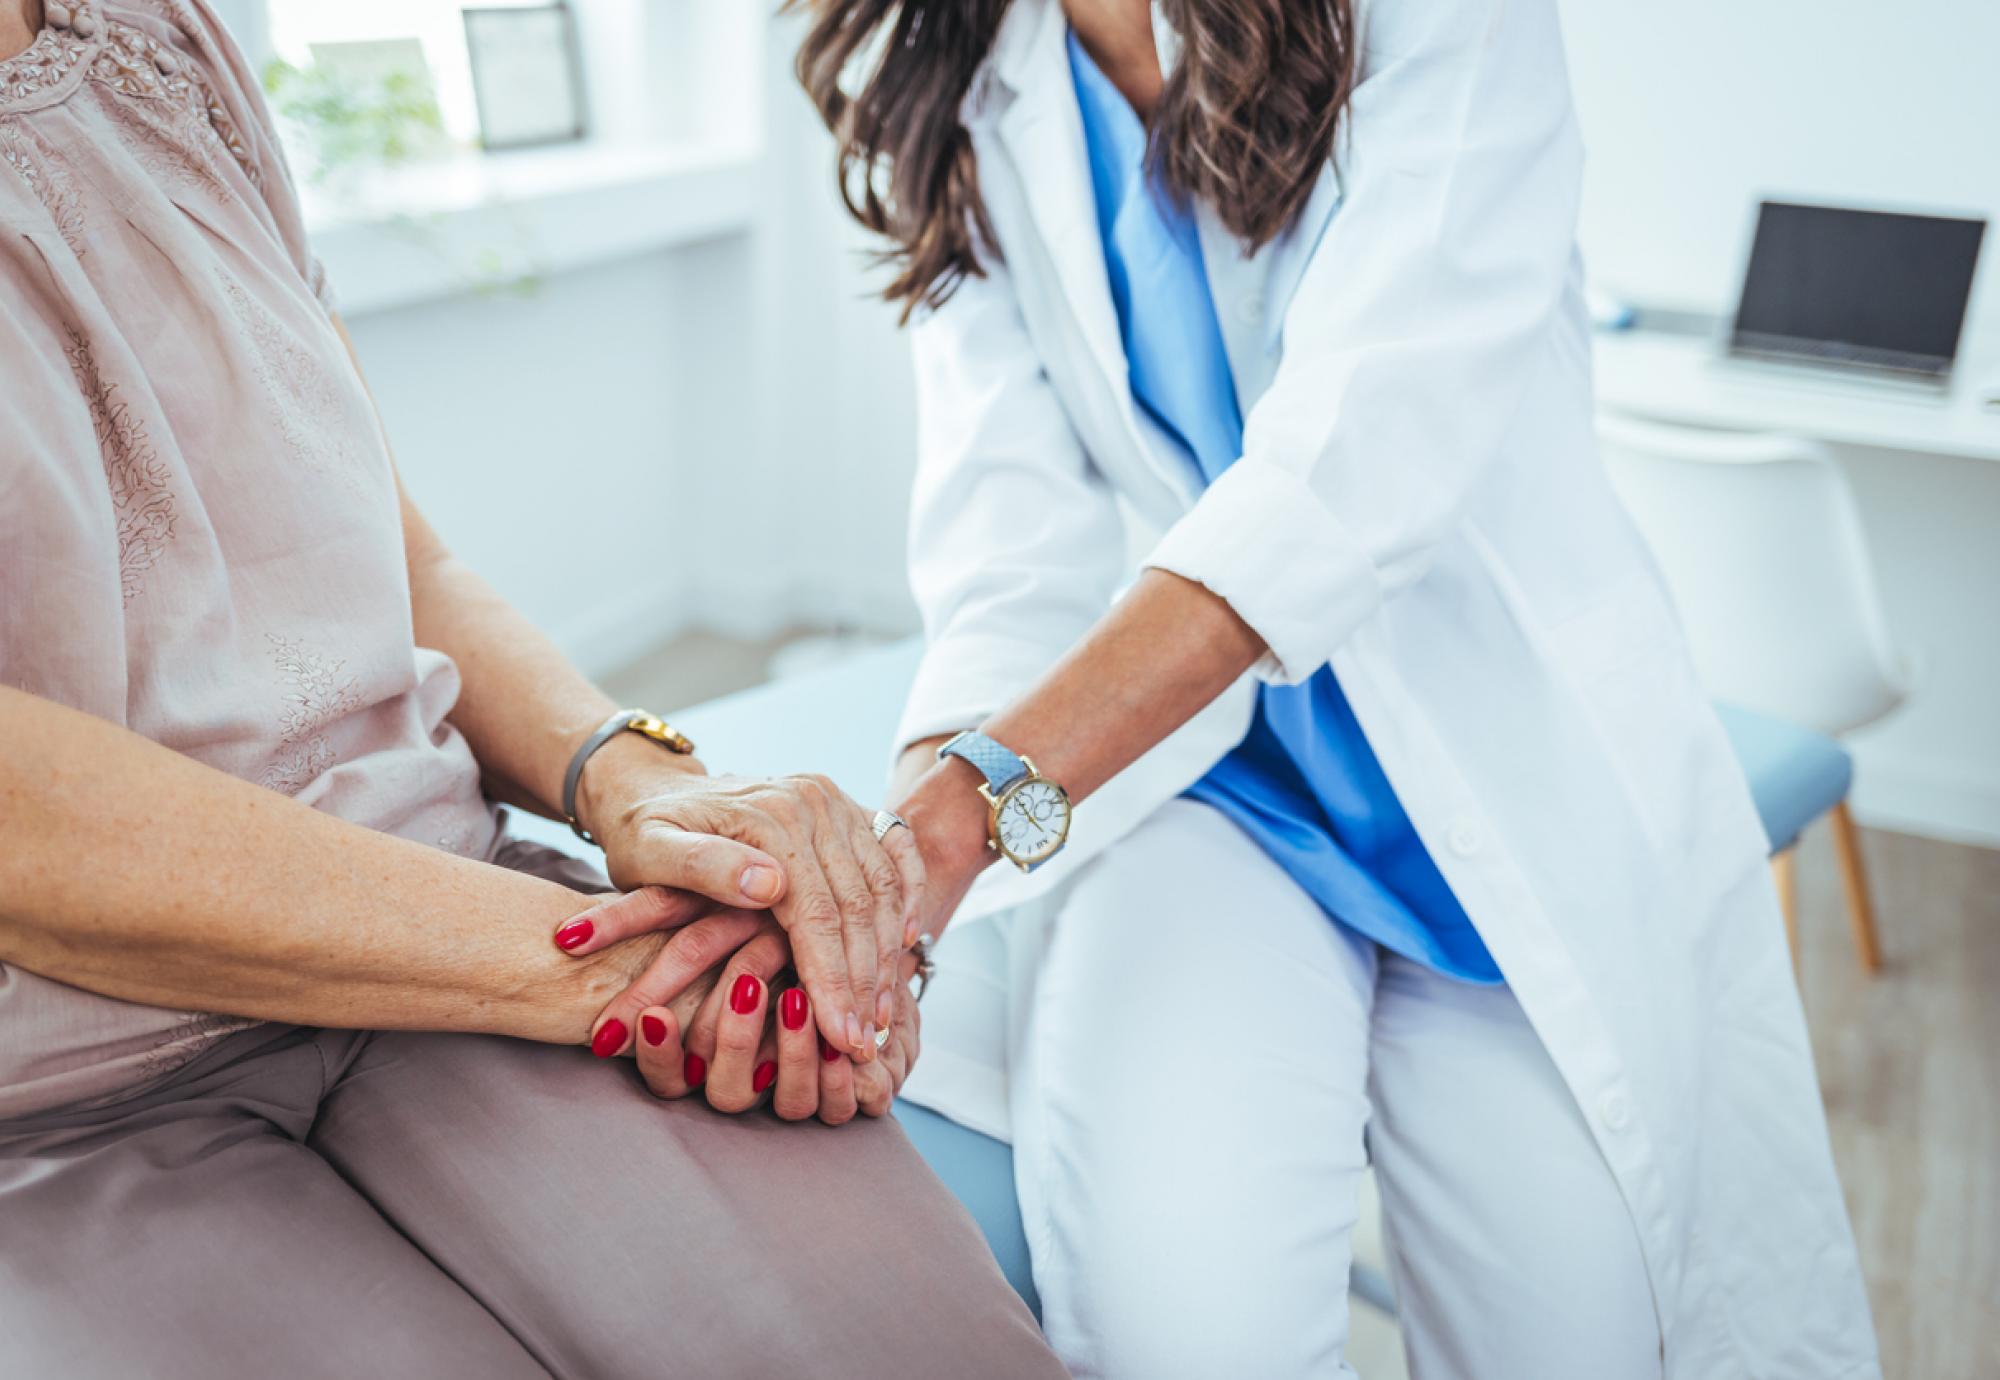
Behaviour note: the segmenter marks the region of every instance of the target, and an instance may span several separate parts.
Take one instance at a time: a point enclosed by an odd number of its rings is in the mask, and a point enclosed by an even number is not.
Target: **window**
[[[453,145],[475,144],[479,131],[461,5],[451,0],[271,0],[268,9],[268,42],[274,55],[302,69],[314,61],[316,45],[373,43],[406,38],[420,43],[446,133]],[[477,0],[482,7],[522,7],[546,0]]]
[[[673,245],[747,224],[755,201],[762,142],[764,64],[780,57],[766,35],[775,5],[759,0],[569,0],[587,123],[585,140],[484,153],[463,15],[467,8],[533,9],[552,0],[210,0],[256,62],[289,65],[266,70],[274,108],[310,223],[351,314],[469,290],[515,285],[652,244]],[[421,76],[414,94],[404,73]]]
[[[576,31],[591,138],[601,143],[747,146],[756,143],[761,123],[766,31],[775,4],[756,0],[568,0]],[[532,7],[550,0],[213,0],[253,52],[302,67],[312,62],[316,45],[412,40],[420,45],[447,139],[460,149],[475,145],[479,129],[463,16],[464,8]],[[344,56],[363,71],[371,70],[372,55],[349,50]]]

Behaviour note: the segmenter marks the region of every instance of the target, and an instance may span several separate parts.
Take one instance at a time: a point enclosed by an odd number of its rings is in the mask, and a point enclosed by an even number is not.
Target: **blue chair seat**
[[[1717,703],[1716,710],[1747,777],[1774,854],[1793,846],[1806,827],[1846,799],[1852,780],[1854,763],[1846,749],[1833,738],[1772,715],[1732,705]]]

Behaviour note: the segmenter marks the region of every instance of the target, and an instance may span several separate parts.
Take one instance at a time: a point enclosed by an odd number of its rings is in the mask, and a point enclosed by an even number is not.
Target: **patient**
[[[255,82],[203,0],[0,0],[0,952],[0,1375],[875,1375],[931,1373],[948,1345],[954,1374],[1060,1374],[966,1217],[883,1113],[917,1050],[905,930],[923,887],[905,829],[876,840],[868,814],[822,781],[723,779],[641,733],[613,732],[575,780],[574,819],[671,931],[601,948],[576,926],[608,884],[568,858],[504,837],[493,800],[560,817],[569,765],[615,709],[444,548],[400,491],[377,419],[334,316]],[[838,1132],[714,1114],[771,1103],[792,1120],[860,1121]]]

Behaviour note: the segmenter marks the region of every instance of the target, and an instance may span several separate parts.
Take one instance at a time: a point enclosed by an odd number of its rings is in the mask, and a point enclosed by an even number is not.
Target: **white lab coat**
[[[1223,595],[1270,647],[1257,671],[1079,807],[1068,849],[1034,875],[990,868],[947,934],[911,1097],[1004,1137],[1007,1045],[1049,906],[1078,868],[1199,777],[1245,733],[1257,677],[1296,682],[1330,661],[1398,796],[1560,1069],[1618,1182],[1643,1244],[1674,1378],[1876,1375],[1874,1341],[1755,810],[1730,749],[1697,683],[1655,568],[1608,485],[1593,444],[1588,333],[1574,236],[1581,158],[1553,0],[1379,0],[1363,13],[1362,70],[1340,148],[1295,227],[1248,258],[1204,209],[1203,251],[1246,423],[1244,456],[1206,491],[1133,400],[1101,252],[1058,0],[1016,0],[963,107],[999,252],[914,329],[921,415],[910,568],[929,637],[899,741],[973,725],[1026,689],[1102,615],[1141,564],[1177,572]]]

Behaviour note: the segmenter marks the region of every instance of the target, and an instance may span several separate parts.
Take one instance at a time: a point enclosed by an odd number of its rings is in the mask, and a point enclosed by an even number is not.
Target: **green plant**
[[[464,289],[485,296],[531,296],[539,290],[541,279],[531,228],[503,204],[500,219],[518,245],[511,255],[495,244],[456,245],[439,216],[383,206],[368,174],[448,156],[452,149],[427,76],[397,69],[379,74],[359,74],[320,62],[303,67],[275,58],[264,69],[263,82],[273,106],[288,127],[287,143],[323,199],[375,212],[383,229],[435,257]]]
[[[359,80],[316,63],[303,67],[275,58],[264,69],[263,82],[277,112],[298,127],[311,144],[313,181],[324,181],[354,167],[393,167],[436,154],[444,145],[444,123],[428,83],[410,73],[392,72],[374,80]]]

